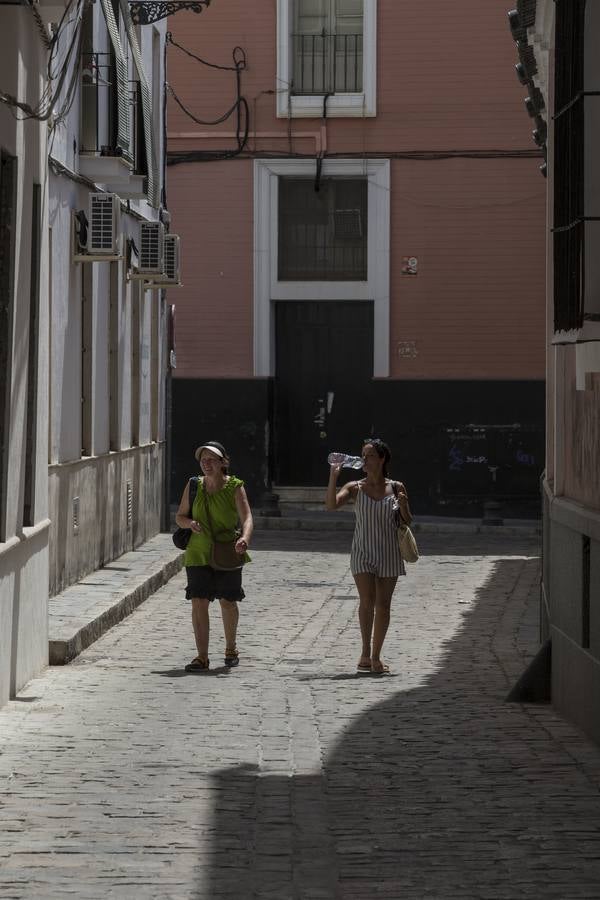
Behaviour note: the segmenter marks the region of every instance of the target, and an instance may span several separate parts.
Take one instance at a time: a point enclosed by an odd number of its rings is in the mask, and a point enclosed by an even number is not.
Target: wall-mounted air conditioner
[[[148,281],[157,278],[161,278],[164,265],[164,250],[165,230],[162,222],[141,222],[140,227],[140,249],[134,248],[137,255],[137,265],[132,265],[128,274],[128,278]]]
[[[181,284],[180,277],[180,236],[175,234],[167,234],[164,238],[164,259],[163,272],[159,275],[152,278],[152,287],[158,287],[178,286]]]
[[[91,255],[119,257],[120,244],[120,200],[116,194],[108,193],[92,193],[89,198],[88,235],[87,251]]]
[[[121,249],[120,216],[121,209],[119,196],[112,193],[91,193],[89,197],[87,215],[85,210],[72,211],[73,262],[104,262],[122,259]]]
[[[160,222],[142,222],[140,226],[140,246],[138,272],[141,274],[154,275],[160,274],[163,270],[164,244],[164,225]]]

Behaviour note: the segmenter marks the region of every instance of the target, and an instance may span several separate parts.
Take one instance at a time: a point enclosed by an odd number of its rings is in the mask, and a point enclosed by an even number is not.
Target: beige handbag
[[[397,534],[399,549],[403,560],[408,563],[415,563],[419,558],[419,554],[416,540],[408,522],[403,518],[400,504],[398,501],[398,483],[393,481],[393,490],[397,501],[395,513],[396,517]]]

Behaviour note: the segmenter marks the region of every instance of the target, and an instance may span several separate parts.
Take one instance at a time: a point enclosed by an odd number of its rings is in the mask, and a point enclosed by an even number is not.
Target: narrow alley
[[[600,751],[546,706],[507,704],[503,699],[536,648],[539,573],[538,544],[534,538],[459,534],[422,536],[423,556],[397,588],[385,656],[392,674],[381,677],[355,675],[359,649],[356,594],[348,566],[349,533],[259,533],[247,571],[239,641],[241,665],[231,672],[222,667],[222,634],[218,608],[212,609],[211,674],[187,674],[183,667],[195,653],[181,573],[68,666],[48,669],[0,712],[0,896],[5,900],[109,900],[234,900],[371,900],[375,898],[600,898]]]

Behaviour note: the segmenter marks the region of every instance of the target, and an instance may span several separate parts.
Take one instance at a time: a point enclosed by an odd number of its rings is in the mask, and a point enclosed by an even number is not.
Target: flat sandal
[[[185,666],[185,671],[191,672],[192,671],[205,671],[209,670],[210,666],[210,661],[208,658],[204,659],[198,656]]]

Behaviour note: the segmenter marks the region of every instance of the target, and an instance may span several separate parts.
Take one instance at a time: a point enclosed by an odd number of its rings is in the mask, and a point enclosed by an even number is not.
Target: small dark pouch
[[[185,550],[189,542],[192,532],[191,528],[184,528],[178,527],[173,534],[172,537],[173,542],[176,547],[181,550]],[[197,490],[198,482],[198,477],[192,477],[189,481],[189,496],[190,506],[188,515],[192,518],[193,505]]]

